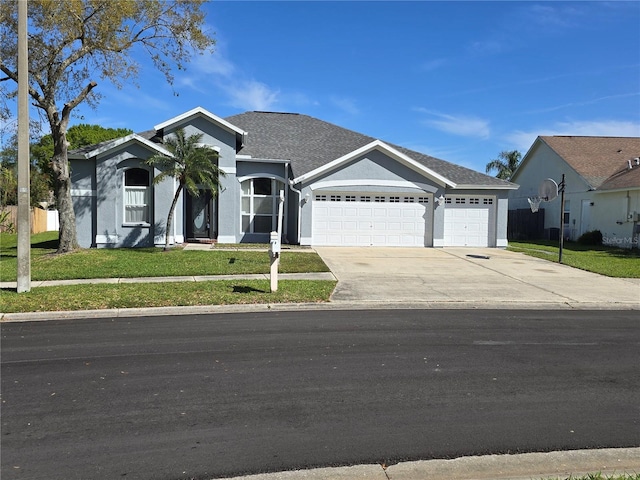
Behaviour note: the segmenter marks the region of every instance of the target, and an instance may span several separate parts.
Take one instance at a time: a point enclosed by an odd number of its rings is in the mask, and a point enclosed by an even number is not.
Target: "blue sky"
[[[222,117],[250,110],[281,111],[303,113],[393,143],[481,171],[500,151],[518,149],[524,154],[538,135],[579,135],[640,136],[640,2],[481,2],[381,2],[259,2],[221,1],[207,4],[207,23],[218,42],[214,56],[194,57],[186,72],[177,72],[173,91],[147,61],[143,65],[137,87],[131,85],[119,90],[103,81],[98,87],[104,97],[96,111],[83,107],[77,110],[84,117],[71,123],[95,123],[107,127],[127,127],[139,132],[199,105]]]

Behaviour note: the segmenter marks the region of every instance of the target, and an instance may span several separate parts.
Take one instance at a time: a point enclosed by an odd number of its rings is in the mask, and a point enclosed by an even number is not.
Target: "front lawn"
[[[65,255],[53,255],[57,246],[57,232],[45,233],[32,235],[31,264],[31,279],[36,280],[63,280],[74,279],[191,276],[246,274],[264,274],[270,272],[270,260],[267,251],[253,251],[241,249],[235,251],[207,250],[186,250],[175,248],[165,252],[160,248],[110,249],[84,249]],[[293,250],[283,250],[280,261],[279,273],[328,272],[328,268],[319,256],[313,252],[302,252]],[[0,281],[16,281],[17,272],[17,235],[1,233],[0,238]]]
[[[14,288],[1,291],[0,311],[4,313],[174,306],[327,302],[335,286],[336,281],[279,280],[277,292],[271,292],[269,280],[219,280],[203,282],[186,282],[89,284],[32,288],[30,292],[17,294]],[[231,251],[171,249],[168,253],[156,248],[140,249],[85,249],[65,255],[54,255],[57,244],[57,231],[32,235],[31,264],[31,279],[37,281],[100,278],[162,277],[249,274],[269,274],[270,260],[267,252],[241,250]],[[327,272],[328,268],[315,252],[300,252],[284,250],[281,257],[279,273]],[[15,281],[17,266],[17,236],[1,233],[0,238],[0,281]]]
[[[15,289],[2,291],[0,309],[3,313],[53,311],[90,310],[120,308],[136,308],[181,306],[248,304],[301,303],[327,302],[335,286],[336,281],[286,280],[279,280],[277,292],[270,293],[270,280],[220,280],[205,282],[178,282],[115,284],[96,284],[44,287],[32,288],[30,292],[17,294]]]
[[[636,249],[624,249],[601,246],[588,246],[572,242],[565,242],[563,250],[563,264],[611,277],[632,278],[640,278],[640,251]],[[558,242],[541,241],[537,242],[521,242],[509,241],[509,250],[555,262],[558,262]]]

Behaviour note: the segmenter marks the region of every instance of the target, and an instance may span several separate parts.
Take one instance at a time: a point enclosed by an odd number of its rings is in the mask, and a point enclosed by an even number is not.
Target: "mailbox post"
[[[270,234],[270,244],[269,248],[270,260],[270,282],[271,292],[277,291],[278,287],[278,270],[281,247],[279,235],[277,231],[272,231]]]
[[[270,232],[270,242],[269,246],[270,262],[270,287],[272,293],[278,290],[278,273],[279,261],[281,250],[281,242],[282,222],[284,198],[284,192],[282,189],[279,193],[278,212],[278,230]]]

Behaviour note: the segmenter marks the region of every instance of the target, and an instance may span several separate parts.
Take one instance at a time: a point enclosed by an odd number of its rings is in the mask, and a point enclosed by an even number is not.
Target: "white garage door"
[[[431,244],[431,231],[430,227],[432,203],[430,195],[421,196],[408,194],[395,194],[391,195],[330,193],[315,195],[313,205],[313,245],[322,246],[423,246]]]
[[[492,239],[490,234],[493,230],[494,218],[494,197],[464,196],[453,196],[445,198],[444,232],[444,246],[463,246],[484,247],[491,246]]]

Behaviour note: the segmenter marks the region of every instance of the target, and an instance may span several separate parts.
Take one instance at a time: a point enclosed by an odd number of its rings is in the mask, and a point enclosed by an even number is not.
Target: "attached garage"
[[[494,198],[489,196],[460,196],[447,196],[445,200],[444,221],[444,246],[481,247],[495,246],[495,205]]]
[[[430,194],[418,195],[407,193],[382,194],[378,193],[357,193],[347,194],[340,192],[328,192],[314,195],[313,210],[313,244],[319,246],[431,246],[432,233],[433,199]]]

